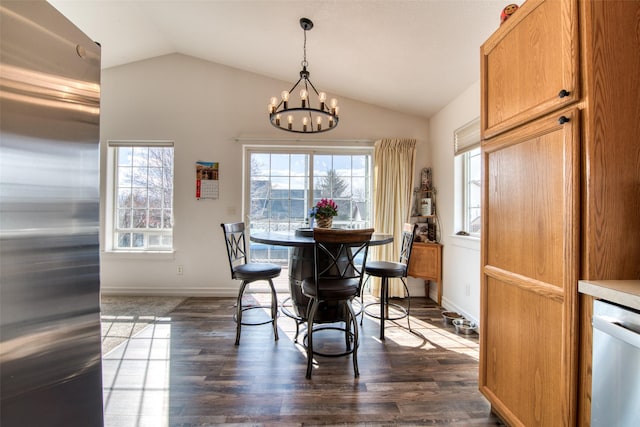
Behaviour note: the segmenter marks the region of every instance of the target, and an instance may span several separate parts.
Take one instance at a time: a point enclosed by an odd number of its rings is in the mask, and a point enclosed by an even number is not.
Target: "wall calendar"
[[[196,164],[196,199],[219,199],[219,162],[206,162],[198,161]]]

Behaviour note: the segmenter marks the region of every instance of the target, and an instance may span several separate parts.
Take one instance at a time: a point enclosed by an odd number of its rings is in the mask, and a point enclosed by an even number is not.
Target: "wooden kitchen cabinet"
[[[481,68],[484,76],[483,95],[486,102],[482,102],[481,117],[481,127],[484,137],[489,137],[574,102],[579,98],[578,65],[577,0],[559,0],[553,1],[529,0],[482,46],[481,55]]]
[[[577,304],[578,233],[580,184],[579,129],[578,111],[574,109],[530,122],[485,142],[483,156],[485,190],[482,230],[489,230],[483,241],[483,279],[481,285],[482,301],[481,306],[482,362],[480,370],[480,387],[499,413],[512,424],[516,420],[526,426],[566,425],[572,415],[567,413],[576,394]],[[563,117],[567,122],[560,124],[557,117]]]
[[[421,278],[425,280],[425,292],[428,297],[429,291],[429,280],[437,282],[437,304],[441,305],[443,285],[442,282],[442,245],[438,243],[414,242],[412,248],[410,263],[408,269],[408,275],[412,277]]]
[[[640,210],[640,128],[637,124],[640,100],[640,37],[629,37],[640,28],[640,1],[527,0],[481,47],[481,120],[483,173],[481,281],[480,391],[489,399],[493,410],[511,426],[590,426],[591,319],[588,298],[578,298],[577,279],[640,279],[640,222],[637,217]]]

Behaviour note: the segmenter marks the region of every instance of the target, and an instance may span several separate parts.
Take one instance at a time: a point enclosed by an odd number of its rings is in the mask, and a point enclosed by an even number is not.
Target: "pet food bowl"
[[[442,314],[443,320],[446,325],[448,325],[452,324],[452,321],[456,319],[463,319],[462,315],[456,312],[448,311],[444,311],[446,312],[442,312]]]
[[[475,323],[465,319],[454,319],[452,322],[455,327],[456,332],[465,335],[470,335],[476,332],[476,325]]]

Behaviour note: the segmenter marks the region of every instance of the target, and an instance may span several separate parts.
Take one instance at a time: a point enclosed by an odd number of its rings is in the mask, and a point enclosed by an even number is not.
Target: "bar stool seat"
[[[241,280],[263,280],[277,278],[281,273],[281,267],[278,265],[270,263],[246,263],[238,266],[234,268],[235,278]]]
[[[406,277],[407,273],[407,266],[401,263],[386,261],[369,261],[366,266],[366,270],[367,274],[374,276],[381,277],[398,278],[402,277]]]

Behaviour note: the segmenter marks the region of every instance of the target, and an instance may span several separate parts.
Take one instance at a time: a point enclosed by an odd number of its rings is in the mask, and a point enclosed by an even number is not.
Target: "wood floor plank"
[[[490,406],[478,391],[478,336],[458,336],[452,327],[443,325],[439,307],[426,298],[412,298],[412,332],[407,331],[406,319],[387,323],[384,342],[379,341],[379,321],[366,316],[360,331],[360,346],[358,350],[360,377],[354,378],[351,356],[332,358],[316,356],[312,380],[306,380],[306,353],[301,344],[302,335],[295,342],[295,322],[281,313],[278,321],[280,339],[275,342],[271,325],[243,326],[239,347],[235,345],[234,298],[188,298],[163,319],[162,326],[130,339],[126,349],[118,347],[105,360],[105,427],[142,426],[196,427],[219,425],[262,426],[366,425],[371,426],[409,425],[498,426],[500,420],[490,413]],[[314,335],[314,344],[328,348],[345,342],[342,335],[333,331]],[[250,303],[266,304],[269,296],[259,294]],[[253,315],[263,316],[260,310],[251,310]]]

